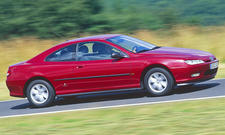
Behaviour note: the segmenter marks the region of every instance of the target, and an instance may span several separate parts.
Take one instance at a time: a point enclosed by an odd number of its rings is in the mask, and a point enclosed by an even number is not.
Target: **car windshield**
[[[131,37],[122,35],[123,36],[118,36],[107,39],[107,41],[111,42],[120,46],[127,50],[132,52],[135,53],[140,53],[146,51],[152,50],[158,48],[158,47],[147,42]]]

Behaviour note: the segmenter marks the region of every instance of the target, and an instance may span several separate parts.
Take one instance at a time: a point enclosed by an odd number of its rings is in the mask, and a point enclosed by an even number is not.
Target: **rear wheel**
[[[32,105],[36,107],[43,107],[48,106],[52,104],[55,98],[55,92],[52,86],[47,82],[43,80],[36,80],[32,81],[28,86],[27,89],[27,96],[28,100],[30,103]]]
[[[160,96],[168,94],[173,88],[174,86],[174,80],[171,74],[166,70],[162,68],[151,68],[146,74],[144,78],[144,82],[145,88],[146,88],[148,93],[153,96]]]

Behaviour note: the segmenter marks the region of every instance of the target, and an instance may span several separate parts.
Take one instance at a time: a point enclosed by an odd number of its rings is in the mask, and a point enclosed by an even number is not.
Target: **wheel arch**
[[[162,68],[166,70],[172,75],[174,82],[175,85],[176,83],[176,82],[173,74],[170,69],[166,66],[161,64],[154,64],[150,65],[144,68],[144,70],[142,72],[140,80],[142,81],[140,81],[141,83],[141,87],[144,88],[144,77],[145,75],[150,69],[155,68]]]
[[[26,90],[27,88],[30,83],[35,80],[43,80],[49,83],[53,88],[55,90],[51,82],[46,78],[42,76],[36,76],[32,77],[26,81],[25,85],[24,86],[23,93],[25,97],[27,97],[26,93],[27,95]]]

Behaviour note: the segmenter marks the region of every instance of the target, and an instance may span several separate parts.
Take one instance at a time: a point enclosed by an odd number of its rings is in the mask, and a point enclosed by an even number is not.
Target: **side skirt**
[[[83,92],[79,93],[69,94],[60,95],[56,95],[56,99],[62,97],[77,96],[84,95],[97,94],[110,93],[119,92],[134,91],[140,91],[144,89],[138,88],[131,88],[129,89],[125,89],[111,90],[98,91],[90,92],[85,92],[81,93]]]

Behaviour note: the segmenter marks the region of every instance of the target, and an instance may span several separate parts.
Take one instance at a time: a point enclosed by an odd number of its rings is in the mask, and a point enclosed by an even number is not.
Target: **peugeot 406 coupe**
[[[105,35],[93,36],[66,41],[47,50],[27,61],[10,66],[7,73],[7,78],[6,82],[11,96],[22,97],[27,97],[28,100],[33,106],[40,107],[48,106],[52,104],[56,97],[63,96],[68,96],[84,94],[90,94],[104,92],[111,92],[127,90],[132,90],[137,88],[145,90],[150,96],[160,96],[168,94],[173,88],[179,84],[188,83],[194,83],[208,80],[214,78],[217,72],[218,66],[218,61],[215,56],[207,52],[191,49],[168,47],[161,47],[129,36],[116,34],[107,34]]]

